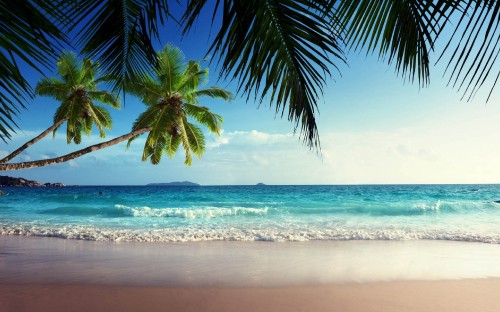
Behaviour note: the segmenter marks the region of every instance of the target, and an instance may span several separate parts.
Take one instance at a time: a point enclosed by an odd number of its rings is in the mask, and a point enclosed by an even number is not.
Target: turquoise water
[[[500,243],[500,185],[377,185],[373,186],[211,186],[189,187],[129,186],[97,186],[50,188],[1,188],[8,194],[0,197],[0,234],[44,236],[103,241],[189,241],[212,240],[265,241],[350,240],[408,240],[412,239],[447,240]]]

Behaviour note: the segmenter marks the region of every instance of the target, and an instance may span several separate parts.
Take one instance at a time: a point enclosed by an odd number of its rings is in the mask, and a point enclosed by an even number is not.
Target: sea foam
[[[116,208],[122,210],[125,215],[136,217],[148,217],[171,218],[183,218],[187,219],[208,218],[213,218],[229,216],[252,215],[264,215],[268,213],[268,208],[249,208],[241,207],[223,208],[217,207],[191,208],[151,208],[146,206],[140,207],[130,207],[123,205],[115,205]]]
[[[154,229],[120,229],[96,228],[85,226],[74,226],[52,227],[24,224],[18,225],[0,225],[0,235],[7,235],[38,236],[97,241],[103,241],[118,242],[122,241],[131,242],[184,242],[207,241],[259,241],[282,242],[326,241],[333,240],[341,241],[350,240],[435,240],[473,242],[496,244],[500,244],[500,235],[469,233],[465,231],[437,230],[428,230],[420,231],[408,229],[373,229],[317,228],[308,227],[302,228],[247,228],[195,226]]]

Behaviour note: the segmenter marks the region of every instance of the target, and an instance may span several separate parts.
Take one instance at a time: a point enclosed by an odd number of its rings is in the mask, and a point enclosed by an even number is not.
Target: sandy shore
[[[272,288],[184,288],[69,285],[0,285],[0,311],[83,311],[180,311],[233,312],[284,311],[293,312],[297,311],[382,312],[423,311],[430,312],[434,311],[444,312],[477,311],[486,312],[500,311],[500,280],[496,279],[481,280],[397,282]]]
[[[236,312],[275,311],[382,311],[386,312],[417,311],[500,311],[500,245],[431,241],[367,241],[286,243],[219,242],[162,244],[136,243],[105,243],[34,237],[0,236],[0,311],[232,311]]]

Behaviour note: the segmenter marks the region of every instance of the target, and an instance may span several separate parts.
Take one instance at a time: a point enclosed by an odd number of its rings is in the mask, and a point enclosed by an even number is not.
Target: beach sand
[[[267,311],[318,311],[367,312],[371,311],[390,312],[415,311],[440,312],[480,311],[485,312],[500,311],[500,280],[495,279],[479,280],[439,281],[415,281],[356,284],[269,288],[219,288],[215,287],[199,288],[132,287],[85,285],[0,285],[0,311],[124,311],[211,311],[215,312],[232,311],[250,312]]]
[[[239,311],[243,312],[266,311],[444,311],[500,311],[500,246],[486,244],[428,241],[369,241],[292,243],[216,242],[162,244],[150,243],[107,243],[32,237],[0,236],[0,311]]]

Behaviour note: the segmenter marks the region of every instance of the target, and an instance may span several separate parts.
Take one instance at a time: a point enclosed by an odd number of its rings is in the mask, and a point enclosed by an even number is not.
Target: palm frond
[[[156,63],[156,55],[152,44],[154,40],[159,39],[158,26],[163,23],[170,14],[167,0],[130,0],[126,1],[118,0],[103,1],[83,0],[75,13],[75,26],[84,21],[89,21],[87,27],[83,27],[79,35],[78,43],[83,46],[82,52],[99,62],[105,72],[118,78],[113,87],[123,87],[126,82],[138,79],[137,74],[145,72]]]
[[[168,106],[159,109],[159,111],[155,119],[150,121],[149,127],[151,128],[150,133],[151,138],[159,138],[169,129],[177,126],[179,117],[177,112],[172,108]]]
[[[94,121],[90,118],[82,119],[83,128],[82,126],[82,128],[84,133],[90,136],[92,129]],[[101,138],[103,138],[105,137],[105,133],[102,128],[102,126],[100,123],[96,123],[99,129],[101,134]]]
[[[94,63],[91,59],[85,57],[82,61],[81,70],[79,71],[80,75],[79,80],[87,89],[92,91],[96,90],[96,81],[95,77],[99,72],[99,70],[98,63]]]
[[[82,140],[82,137],[83,127],[79,119],[75,124],[75,126],[73,134],[73,142],[76,144],[80,144]]]
[[[447,53],[451,53],[446,69],[449,73],[449,83],[456,87],[459,91],[463,90],[463,98],[467,96],[467,100],[471,100],[486,82],[492,81],[487,100],[489,100],[498,80],[500,76],[500,69],[498,65],[498,57],[500,53],[500,1],[494,0],[477,0],[473,1],[461,1],[463,6],[454,11],[455,15],[459,15],[459,21],[457,25],[452,25],[456,29],[440,57],[440,59]]]
[[[185,119],[184,119],[180,119],[179,122],[179,127],[182,129],[180,135],[179,135],[181,139],[181,143],[184,149],[185,153],[185,165],[189,166],[192,164],[191,149],[192,151],[191,143],[187,134],[188,133],[187,124],[189,123],[185,122]]]
[[[50,78],[42,77],[38,82],[35,88],[35,95],[48,96],[53,97],[62,102],[68,95],[70,91],[67,84],[55,78]]]
[[[163,96],[164,92],[160,84],[156,81],[149,75],[144,75],[140,80],[136,80],[131,82],[127,84],[126,88],[127,92],[140,98],[145,104],[152,105],[156,105]]]
[[[162,135],[154,140],[154,144],[151,149],[152,152],[150,156],[150,162],[155,165],[160,163],[163,152],[165,149],[166,151],[166,144],[167,146],[166,140]]]
[[[205,85],[208,80],[208,68],[201,69],[200,63],[192,60],[190,60],[187,65],[181,80],[176,88],[183,93],[187,93],[197,89],[201,86]]]
[[[315,117],[318,98],[323,91],[323,87],[330,72],[329,65],[335,66],[345,62],[342,50],[338,40],[340,33],[340,25],[331,13],[331,1],[290,0],[217,1],[216,10],[221,7],[222,23],[208,53],[220,54],[221,72],[226,78],[231,77],[238,80],[238,90],[250,97],[251,93],[262,102],[269,95],[271,105],[275,105],[277,113],[283,114],[288,107],[288,119],[300,126],[304,141],[311,147],[320,147]],[[206,0],[191,0],[183,18],[185,33],[189,30],[206,3]]]
[[[184,128],[186,131],[187,140],[189,141],[189,147],[192,152],[199,158],[200,158],[205,150],[205,143],[204,136],[202,130],[198,127],[188,122],[186,118],[183,121]]]
[[[92,127],[92,123],[95,123],[98,128],[100,133],[100,137],[103,138],[107,135],[106,134],[103,128],[104,127],[108,129],[111,129],[112,125],[112,120],[110,114],[105,108],[96,106],[92,106],[88,105],[88,110],[91,115],[90,122],[91,120],[90,127],[90,131]]]
[[[132,126],[132,131],[151,126],[153,120],[155,120],[159,114],[160,111],[155,107],[150,107],[145,111],[139,115],[139,116],[135,121]]]
[[[220,134],[220,132],[223,120],[223,117],[210,111],[207,107],[199,106],[191,104],[185,104],[184,107],[186,114],[192,117],[196,120],[202,125],[206,126],[212,132],[218,135]]]
[[[435,41],[440,33],[452,7],[451,1],[385,0],[376,1],[362,0],[353,0],[351,1],[341,1],[337,13],[338,18],[347,26],[347,43],[354,49],[365,47],[368,53],[377,51],[381,58],[387,57],[388,64],[395,63],[396,72],[412,81],[417,80],[422,87],[429,83],[429,54],[434,48]]]
[[[181,143],[182,139],[180,135],[168,135],[167,133],[166,138],[166,143],[165,150],[170,158],[174,158],[173,157],[176,153]]]
[[[58,1],[46,1],[38,0],[28,1],[6,0],[0,2],[0,19],[1,29],[0,50],[0,139],[6,143],[17,126],[13,118],[22,109],[26,109],[26,102],[33,97],[33,91],[25,77],[21,72],[17,62],[22,62],[32,69],[42,73],[42,68],[49,68],[57,57],[61,47],[55,42],[67,42],[64,33],[63,25],[55,22],[61,15],[61,11],[66,7]]]
[[[163,89],[168,93],[172,93],[174,89],[176,89],[183,76],[184,59],[184,55],[180,49],[170,44],[167,44],[162,51],[158,52],[158,65],[156,69],[156,75]]]
[[[112,119],[110,113],[106,108],[97,106],[93,106],[93,110],[98,118],[100,122],[105,128],[110,129],[111,129],[113,124]]]
[[[81,74],[81,64],[78,59],[75,53],[68,51],[64,51],[57,62],[57,69],[58,73],[68,85],[76,86],[76,85],[80,84]]]
[[[70,110],[71,112],[71,106],[73,105],[73,101],[70,100],[72,99],[66,99],[61,102],[61,104],[57,109],[54,115],[53,122],[56,123],[59,121],[70,117],[68,113]],[[54,136],[55,134],[55,130],[54,130]]]
[[[188,93],[188,97],[189,96],[194,99],[205,96],[212,98],[217,98],[229,101],[233,100],[233,95],[232,93],[228,91],[218,87],[213,86],[206,89],[196,91]]]
[[[118,95],[117,94],[113,94],[109,92],[105,91],[89,91],[87,93],[90,99],[97,101],[103,104],[107,104],[114,108],[119,109],[120,107],[120,103],[118,99]]]

